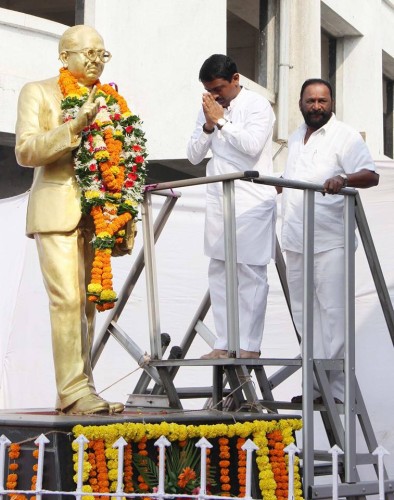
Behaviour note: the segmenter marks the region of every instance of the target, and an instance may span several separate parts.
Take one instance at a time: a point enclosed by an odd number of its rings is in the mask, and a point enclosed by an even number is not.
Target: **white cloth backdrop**
[[[1,363],[0,402],[2,408],[54,408],[55,392],[47,300],[41,277],[34,242],[25,237],[24,230],[27,194],[0,201],[0,216],[3,223],[1,252],[2,274],[0,293],[0,317],[1,321],[0,354]],[[181,340],[207,288],[207,259],[203,256],[204,185],[182,189],[182,194],[156,246],[160,306],[161,330],[171,335],[171,345],[177,345]],[[394,429],[392,422],[394,411],[394,398],[391,386],[394,378],[394,349],[387,328],[361,244],[356,254],[356,287],[357,375],[379,444],[392,453],[386,460],[392,478],[394,475]],[[394,294],[394,167],[392,162],[378,166],[381,179],[379,187],[361,192],[362,199],[383,271],[392,299]],[[126,401],[141,373],[137,363],[111,337],[94,371],[97,389],[108,399]],[[270,293],[262,349],[264,357],[295,357],[299,351],[274,265],[269,266]],[[118,323],[137,343],[143,350],[150,351],[145,286],[143,273]],[[192,368],[181,368],[178,374],[177,386],[212,385],[211,369],[203,370]],[[114,259],[115,288],[119,291],[142,243],[142,230],[140,226],[135,249],[132,256]],[[274,391],[276,398],[286,400],[300,392],[300,374],[298,373]],[[187,357],[198,357],[209,349],[201,339],[196,339]],[[329,448],[324,432],[317,432],[316,439],[318,448]],[[202,407],[203,401],[185,401],[185,407],[191,410]],[[158,196],[154,198],[154,214],[162,206],[163,198]],[[106,313],[99,313],[97,323],[97,332],[104,321]],[[209,314],[205,323],[212,329],[212,319]]]

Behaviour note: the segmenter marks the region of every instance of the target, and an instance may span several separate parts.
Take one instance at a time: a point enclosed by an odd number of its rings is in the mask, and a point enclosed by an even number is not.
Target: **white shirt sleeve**
[[[361,136],[358,132],[355,132],[351,140],[347,142],[343,157],[341,158],[343,170],[347,173],[352,173],[357,172],[363,169],[367,169],[372,171],[376,170],[372,157],[366,144]]]
[[[205,118],[202,109],[201,109],[198,116],[195,129],[188,143],[187,148],[187,157],[192,164],[196,165],[202,161],[205,157],[209,150],[211,145],[213,134],[206,134],[202,128],[205,122]]]

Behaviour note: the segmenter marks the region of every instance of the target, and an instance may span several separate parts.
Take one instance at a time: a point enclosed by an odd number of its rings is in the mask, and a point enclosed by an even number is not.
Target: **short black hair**
[[[238,72],[237,66],[231,57],[221,54],[214,54],[207,59],[206,59],[201,67],[199,74],[199,80],[203,82],[205,81],[208,82],[212,81],[218,78],[221,78],[231,82],[234,74]]]
[[[333,91],[330,82],[320,78],[310,78],[312,79],[307,79],[303,84],[301,88],[300,97],[301,100],[303,95],[303,94],[306,88],[311,85],[316,84],[321,84],[326,86],[329,90],[331,99],[333,99]]]

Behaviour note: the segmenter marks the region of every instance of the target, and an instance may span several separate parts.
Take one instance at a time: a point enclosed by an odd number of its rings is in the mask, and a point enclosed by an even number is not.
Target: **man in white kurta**
[[[222,55],[213,55],[205,61],[200,71],[200,78],[206,91],[193,134],[188,144],[187,153],[188,159],[194,164],[200,163],[211,150],[212,156],[207,165],[207,176],[254,170],[263,175],[272,175],[272,131],[275,118],[271,105],[265,98],[240,86],[236,65],[229,57]],[[267,275],[267,265],[274,256],[276,191],[271,187],[243,181],[235,181],[238,298],[239,306],[240,356],[244,358],[258,357],[262,338],[268,290]],[[222,183],[207,184],[205,232],[205,254],[210,257],[208,276],[212,308],[217,336],[213,351],[202,358],[209,359],[227,357],[227,332],[224,240],[223,201]]]
[[[344,265],[344,222],[343,217],[344,197],[336,194],[344,186],[359,187],[369,187],[378,184],[378,178],[372,158],[366,145],[361,136],[356,130],[337,120],[332,110],[332,92],[329,83],[318,79],[312,79],[305,82],[301,90],[300,109],[306,121],[291,136],[288,143],[289,151],[284,178],[311,182],[317,184],[323,184],[327,193],[335,196],[315,194],[314,282],[314,359],[339,359],[344,357],[345,308]],[[282,227],[282,248],[286,253],[287,274],[293,318],[298,331],[302,335],[303,289],[303,191],[298,189],[284,189],[282,201],[283,222]],[[328,376],[333,397],[342,402],[344,397],[344,372],[333,370]],[[314,399],[321,395],[315,380],[314,387]],[[298,403],[302,400],[301,396],[297,396],[292,400]]]

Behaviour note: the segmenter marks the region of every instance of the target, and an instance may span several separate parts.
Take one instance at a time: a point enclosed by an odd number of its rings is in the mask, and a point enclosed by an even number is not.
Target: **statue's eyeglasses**
[[[83,48],[85,49],[75,50],[66,50],[66,52],[77,53],[81,53],[88,59],[92,62],[96,61],[96,60],[98,56],[101,62],[105,63],[109,62],[112,56],[112,54],[108,51],[101,49],[98,50],[90,48]]]

